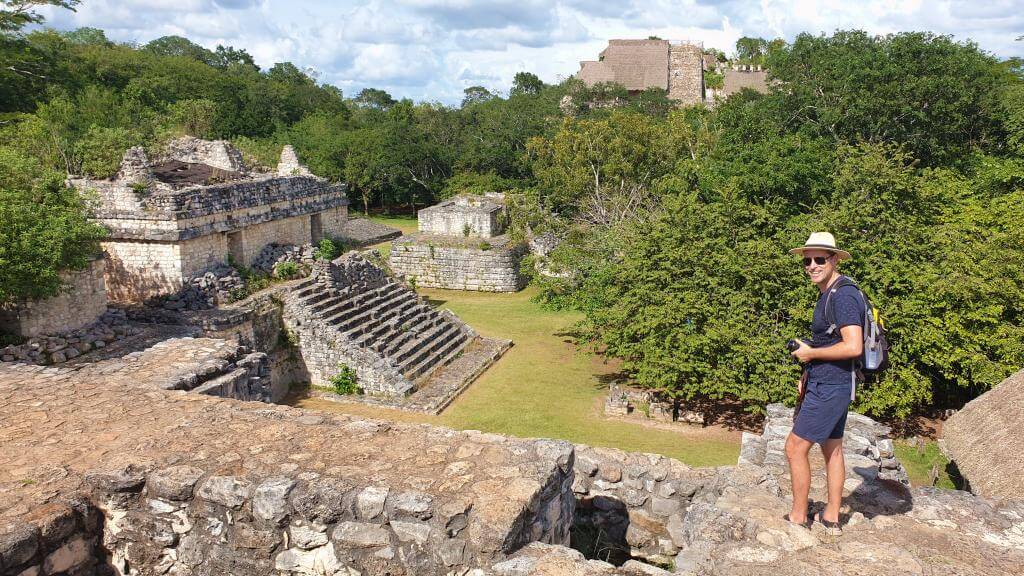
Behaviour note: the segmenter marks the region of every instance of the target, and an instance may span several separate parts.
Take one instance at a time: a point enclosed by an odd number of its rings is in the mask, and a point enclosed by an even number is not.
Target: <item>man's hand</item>
[[[811,360],[814,349],[810,347],[807,343],[802,340],[797,340],[798,348],[790,354],[797,359],[800,363],[805,363]]]

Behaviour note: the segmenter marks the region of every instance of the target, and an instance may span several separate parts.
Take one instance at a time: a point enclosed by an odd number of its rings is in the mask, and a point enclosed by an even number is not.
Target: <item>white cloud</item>
[[[400,97],[458,103],[466,86],[483,85],[493,90],[506,91],[515,73],[527,69],[550,83],[577,72],[579,60],[593,59],[610,38],[643,38],[653,34],[666,39],[698,41],[729,52],[741,35],[792,38],[800,32],[830,33],[837,29],[859,28],[875,34],[914,30],[927,30],[977,42],[982,48],[1004,57],[1024,54],[1024,42],[1014,41],[1024,30],[1023,0],[988,0],[984,2],[960,0],[748,0],[624,0],[614,3],[601,0],[330,0],[85,0],[76,13],[52,8],[41,9],[49,25],[62,29],[90,26],[104,29],[113,40],[144,43],[167,34],[183,35],[208,48],[223,44],[247,49],[264,69],[283,60],[320,71],[323,79],[352,94],[365,87],[383,88]]]

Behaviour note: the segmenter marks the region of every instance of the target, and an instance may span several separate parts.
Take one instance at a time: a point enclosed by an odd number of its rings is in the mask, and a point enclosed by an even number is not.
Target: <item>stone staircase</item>
[[[309,277],[292,288],[285,301],[285,323],[297,336],[313,385],[327,386],[331,377],[340,371],[342,363],[356,370],[358,383],[369,396],[403,397],[417,389],[440,368],[456,359],[477,336],[473,330],[449,311],[436,309],[425,302],[413,291],[396,281],[354,251],[334,261],[318,263]]]

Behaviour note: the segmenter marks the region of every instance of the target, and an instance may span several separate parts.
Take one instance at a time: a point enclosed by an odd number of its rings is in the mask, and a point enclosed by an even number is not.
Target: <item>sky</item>
[[[860,0],[852,1],[824,0],[381,0],[83,0],[75,12],[49,7],[40,10],[50,27],[65,30],[86,26],[103,29],[111,41],[143,43],[165,35],[181,35],[212,50],[219,44],[246,49],[263,69],[285,60],[312,72],[319,81],[339,86],[348,97],[367,87],[381,88],[395,96],[457,105],[466,87],[479,85],[499,93],[507,91],[516,72],[529,70],[547,82],[557,82],[579,71],[579,60],[594,60],[610,38],[645,38],[652,35],[667,39],[696,42],[731,53],[736,40],[744,35],[791,40],[799,33],[830,33],[837,29],[862,29],[874,34],[925,30],[976,42],[981,48],[1001,57],[1024,56],[1024,13],[1024,0]]]

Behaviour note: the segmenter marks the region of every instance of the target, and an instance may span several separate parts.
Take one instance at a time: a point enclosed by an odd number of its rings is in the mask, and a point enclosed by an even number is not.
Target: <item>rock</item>
[[[656,514],[662,516],[670,516],[678,511],[681,506],[679,500],[657,497],[651,499],[651,510]]]
[[[39,530],[36,526],[27,525],[8,526],[0,530],[0,566],[16,566],[26,563],[36,555],[39,542]]]
[[[438,546],[437,553],[446,566],[454,566],[463,562],[465,547],[465,542],[461,540],[451,539],[446,539]]]
[[[349,521],[339,523],[332,533],[333,541],[342,546],[352,548],[364,548],[389,545],[390,541],[390,531],[375,524]]]
[[[431,532],[430,526],[425,523],[417,522],[390,521],[390,525],[401,542],[414,542],[421,545],[426,544]]]
[[[364,519],[373,519],[380,515],[384,510],[385,504],[389,491],[389,487],[370,486],[361,490],[356,499],[356,506],[359,518]]]
[[[621,572],[628,575],[637,576],[668,576],[672,573],[652,565],[632,560],[627,560],[620,568]]]
[[[284,477],[267,479],[257,486],[254,492],[252,506],[253,513],[256,517],[276,523],[280,523],[288,513],[288,497],[296,484],[294,480]]]
[[[352,489],[352,485],[341,479],[329,477],[322,477],[314,480],[304,487],[295,490],[291,498],[292,505],[307,520],[321,524],[330,524],[335,522],[343,516],[347,507],[345,499],[348,492]]]
[[[328,536],[325,531],[317,530],[301,525],[292,525],[289,529],[291,543],[304,550],[310,550],[327,544],[328,540]]]
[[[136,492],[142,489],[146,480],[144,471],[132,465],[119,468],[88,471],[85,476],[86,482],[101,491],[111,493]]]
[[[340,562],[335,553],[333,545],[326,545],[312,550],[290,549],[284,551],[276,556],[274,565],[275,569],[280,571],[311,576],[331,575],[335,576],[351,574],[347,568]]]
[[[220,504],[227,507],[236,509],[241,507],[252,494],[252,483],[232,476],[212,476],[201,485],[197,495],[206,500]]]
[[[194,487],[204,474],[203,470],[191,466],[181,465],[155,471],[149,475],[147,486],[151,495],[173,501],[186,501],[192,499]]]
[[[430,495],[419,492],[411,491],[399,494],[395,497],[392,503],[392,507],[398,516],[409,516],[423,520],[431,518],[431,506],[432,498]]]

